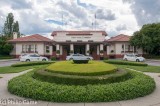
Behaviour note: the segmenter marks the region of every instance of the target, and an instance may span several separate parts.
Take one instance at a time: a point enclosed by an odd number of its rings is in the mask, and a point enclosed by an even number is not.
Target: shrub
[[[56,61],[56,57],[51,57],[51,61]]]
[[[141,73],[132,71],[129,71],[133,78],[129,80],[124,81],[124,82],[108,84],[87,85],[82,86],[57,84],[55,83],[43,82],[32,78],[32,76],[34,72],[30,72],[24,75],[19,76],[10,80],[8,84],[8,89],[10,93],[23,97],[39,100],[43,100],[55,102],[101,102],[116,101],[132,99],[139,97],[142,97],[151,93],[155,88],[155,84],[154,79],[150,77]]]
[[[85,64],[89,62],[89,60],[73,60],[74,63],[79,64],[83,64],[84,63]]]
[[[46,62],[39,61],[41,62],[22,62],[11,65],[13,67],[17,67],[28,66],[41,65],[50,64],[55,62],[44,61]]]
[[[33,76],[36,79],[43,81],[52,82],[50,83],[64,84],[75,85],[79,85],[96,84],[102,84],[111,83],[124,81],[132,77],[131,76],[128,72],[129,71],[120,70],[112,74],[109,74],[97,76],[86,76],[70,75],[66,75],[57,73],[53,73],[42,70],[38,70],[40,71],[36,71]]]
[[[132,62],[126,61],[112,60],[104,60],[104,62],[112,64],[125,65],[139,66],[148,66],[148,64],[139,62]]]
[[[109,58],[108,57],[104,57],[104,60],[108,60]]]

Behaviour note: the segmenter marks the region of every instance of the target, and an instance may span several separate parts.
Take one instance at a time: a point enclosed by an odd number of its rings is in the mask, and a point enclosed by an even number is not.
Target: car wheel
[[[86,59],[90,60],[92,59],[88,58]]]
[[[27,58],[26,62],[30,62],[29,58],[28,60]]]
[[[71,60],[73,60],[73,58],[68,59]]]
[[[127,61],[127,58],[123,59],[126,61]]]
[[[138,58],[136,61],[136,62],[140,62]]]
[[[42,61],[46,61],[46,59],[42,59]]]

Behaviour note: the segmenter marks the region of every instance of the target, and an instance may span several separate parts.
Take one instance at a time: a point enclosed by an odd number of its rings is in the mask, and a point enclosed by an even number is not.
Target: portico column
[[[56,55],[57,55],[61,54],[57,52],[60,51],[60,45],[58,44],[56,44]]]
[[[97,55],[99,55],[99,45],[97,45]]]
[[[88,44],[86,44],[86,55],[89,55],[90,53],[90,45]]]
[[[73,54],[74,52],[74,45],[72,44],[70,44],[70,53]]]
[[[104,49],[104,45],[102,44],[100,44],[100,55],[103,56],[104,54],[103,55]]]
[[[60,55],[64,54],[63,53],[63,47],[64,46],[60,45]]]
[[[124,55],[125,53],[125,43],[124,45]]]

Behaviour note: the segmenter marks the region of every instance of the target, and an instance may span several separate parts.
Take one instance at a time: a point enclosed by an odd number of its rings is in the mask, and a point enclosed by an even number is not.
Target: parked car
[[[30,61],[48,61],[48,58],[47,57],[43,57],[37,54],[26,54],[21,56],[20,57],[20,61],[25,61],[29,62]]]
[[[128,61],[132,61],[141,62],[145,61],[145,58],[139,55],[133,54],[125,54],[123,58],[123,60]]]
[[[71,54],[71,55],[66,57],[66,60],[93,60],[93,57],[89,56],[86,56],[82,54]]]

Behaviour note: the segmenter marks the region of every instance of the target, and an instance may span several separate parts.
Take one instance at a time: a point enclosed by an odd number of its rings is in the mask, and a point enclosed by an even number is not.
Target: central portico
[[[104,31],[54,31],[52,34],[55,47],[55,51],[53,51],[53,54],[61,59],[65,59],[67,55],[69,55],[73,53],[78,53],[86,55],[90,55],[93,56],[94,59],[100,59],[100,57],[104,55],[104,40],[107,35],[108,34]]]

